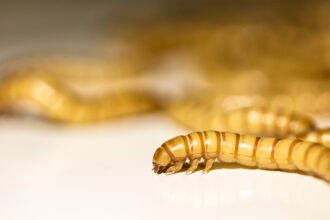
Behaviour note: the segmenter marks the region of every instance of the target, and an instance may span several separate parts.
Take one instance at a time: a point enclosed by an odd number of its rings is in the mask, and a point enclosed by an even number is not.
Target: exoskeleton
[[[209,172],[216,160],[227,163],[236,163],[250,167],[257,167],[263,169],[269,169],[273,170],[278,169],[291,171],[298,170],[312,173],[330,182],[330,148],[320,144],[312,142],[307,142],[296,139],[290,139],[264,138],[252,135],[240,135],[236,133],[212,131],[204,131],[202,132],[194,132],[184,136],[178,136],[167,141],[160,146],[156,151],[153,157],[153,165],[155,173],[162,173],[171,174],[180,171],[187,159],[190,161],[190,166],[186,172],[191,173],[196,170],[201,159],[203,158],[205,162],[205,167],[202,172]]]
[[[29,107],[33,107],[32,110],[36,109],[39,114],[45,118],[54,121],[68,123],[88,123],[100,121],[122,116],[150,111],[156,108],[156,104],[144,91],[132,88],[125,88],[114,92],[110,92],[100,95],[94,95],[86,96],[75,92],[63,82],[49,75],[41,74],[18,74],[7,78],[1,82],[0,89],[0,111],[11,110],[20,110],[21,104],[30,103]]]
[[[299,137],[299,139],[306,141],[310,141],[320,143],[326,146],[330,147],[330,128],[326,129],[323,129],[310,132],[303,136]]]
[[[310,117],[293,112],[276,109],[261,107],[250,107],[242,108],[226,111],[222,111],[221,108],[213,105],[207,105],[205,102],[189,101],[185,104],[174,105],[169,109],[169,113],[180,122],[195,130],[226,130],[240,133],[267,136],[283,137],[292,136],[301,136],[315,129],[314,121]]]

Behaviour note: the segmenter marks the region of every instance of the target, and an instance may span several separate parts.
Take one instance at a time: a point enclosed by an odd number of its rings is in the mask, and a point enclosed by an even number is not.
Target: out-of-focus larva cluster
[[[292,112],[286,108],[268,107],[258,95],[249,96],[251,92],[250,87],[244,88],[246,96],[221,96],[216,92],[204,94],[206,98],[202,99],[195,96],[181,100],[172,100],[162,103],[155,93],[155,89],[149,88],[139,81],[143,76],[132,63],[132,69],[113,68],[115,73],[111,73],[111,65],[101,60],[91,60],[89,66],[86,58],[83,63],[80,59],[73,60],[72,68],[66,60],[50,58],[44,60],[21,67],[12,75],[2,80],[1,89],[1,108],[14,110],[21,103],[30,103],[29,106],[36,107],[44,118],[48,118],[52,120],[71,123],[94,122],[125,115],[150,111],[158,108],[162,108],[178,121],[192,129],[197,130],[204,129],[227,130],[241,133],[280,137],[293,136],[300,136],[314,129],[314,122],[307,116]],[[84,77],[94,66],[98,66],[95,78]],[[263,78],[258,74],[252,74],[254,81],[258,76]],[[97,90],[91,91],[94,84]],[[83,66],[90,67],[84,70]],[[228,79],[229,85],[232,80]]]
[[[317,4],[306,2],[299,4],[278,4],[272,5],[262,4],[257,7],[238,7],[234,4],[223,2],[207,5],[201,8],[194,4],[185,6],[185,11],[165,10],[170,8],[162,7],[158,16],[154,16],[140,23],[135,20],[128,27],[120,28],[114,33],[111,28],[111,40],[115,35],[121,39],[125,39],[127,43],[153,59],[161,59],[182,50],[195,59],[195,63],[200,66],[201,73],[210,84],[212,89],[225,108],[231,108],[238,103],[236,98],[241,98],[237,107],[243,107],[249,102],[251,107],[256,105],[314,114],[328,114],[330,110],[330,74],[329,22],[329,16],[326,12],[330,7],[330,3],[322,1]],[[266,18],[260,11],[260,6],[268,12]],[[297,10],[301,13],[292,13]]]
[[[153,159],[154,172],[159,173],[165,172],[168,174],[179,172],[182,168],[184,163],[188,160],[190,161],[190,166],[186,173],[193,173],[197,168],[200,160],[203,158],[205,162],[205,167],[202,172],[209,172],[216,160],[227,163],[238,163],[250,167],[257,167],[263,169],[275,170],[276,169],[292,171],[298,170],[314,174],[330,182],[330,148],[318,143],[302,141],[298,139],[288,139],[266,138],[250,135],[241,135],[236,133],[212,131],[204,131],[202,132],[194,132],[184,136],[178,136],[171,139],[162,144],[155,152]]]

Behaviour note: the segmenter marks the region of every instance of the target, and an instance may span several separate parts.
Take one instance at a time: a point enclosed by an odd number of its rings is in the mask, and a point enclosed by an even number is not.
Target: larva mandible
[[[310,172],[330,182],[330,148],[314,142],[307,142],[296,139],[290,139],[264,138],[252,135],[240,135],[236,133],[212,131],[204,131],[202,132],[194,132],[184,136],[178,136],[171,139],[162,144],[155,152],[152,160],[154,172],[159,174],[164,172],[167,174],[175,173],[181,170],[183,165],[188,158],[190,162],[190,166],[186,173],[193,173],[197,168],[202,157],[205,162],[205,167],[202,172],[209,172],[212,167],[216,159],[222,162],[231,163],[235,162],[242,165],[264,169],[298,170],[306,172]]]

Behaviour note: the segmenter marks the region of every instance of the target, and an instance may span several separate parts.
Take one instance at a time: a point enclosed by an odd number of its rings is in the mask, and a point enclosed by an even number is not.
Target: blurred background
[[[195,130],[212,129],[255,134],[264,136],[295,137],[330,126],[330,2],[325,0],[310,1],[246,0],[195,1],[149,0],[102,1],[0,0],[0,173],[4,180],[0,184],[0,219],[88,219],[96,217],[100,219],[166,219],[178,216],[193,219],[207,216],[216,217],[221,213],[224,218],[283,219],[329,219],[330,192],[327,183],[313,177],[292,173],[236,168],[216,170],[205,176],[198,174],[189,178],[182,173],[171,177],[155,176],[151,171],[151,161],[155,148],[169,138]]]
[[[72,89],[79,96],[98,91],[100,97],[107,96],[109,87],[116,91],[128,90],[141,93],[144,98],[148,97],[155,104],[163,107],[173,103],[206,94],[209,102],[225,111],[248,106],[264,106],[320,115],[325,115],[329,110],[329,75],[330,61],[329,16],[328,10],[330,6],[327,1],[257,1],[208,1],[203,4],[194,1],[187,3],[183,1],[145,1],[137,3],[133,1],[97,1],[92,3],[88,1],[56,1],[31,1],[28,5],[18,1],[3,1],[1,9],[1,63],[3,67],[2,75],[35,74],[49,75]],[[25,99],[30,101],[36,97],[17,95],[9,101],[11,107]],[[51,111],[53,107],[48,107],[45,113]],[[112,118],[108,115],[100,118],[105,119]],[[203,103],[206,98],[198,97]],[[57,116],[45,116],[53,118]]]

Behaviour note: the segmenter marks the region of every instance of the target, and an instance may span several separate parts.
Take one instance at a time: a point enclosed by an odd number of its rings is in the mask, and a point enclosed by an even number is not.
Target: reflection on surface
[[[231,167],[235,169],[222,169],[210,171],[211,173],[204,175],[199,172],[187,176],[183,173],[169,176],[158,176],[154,180],[155,191],[165,200],[175,205],[180,205],[186,207],[194,207],[198,208],[207,207],[225,207],[236,206],[239,204],[249,204],[267,202],[277,203],[285,205],[295,205],[314,208],[318,209],[327,208],[327,204],[319,204],[322,202],[317,202],[330,196],[326,183],[313,177],[292,173],[287,173],[279,171],[273,171],[241,169],[237,169],[236,165]],[[319,187],[312,187],[316,180]],[[301,179],[301,184],[297,184],[297,178]],[[306,191],[308,187],[314,190]],[[306,200],[303,198],[313,198]]]

